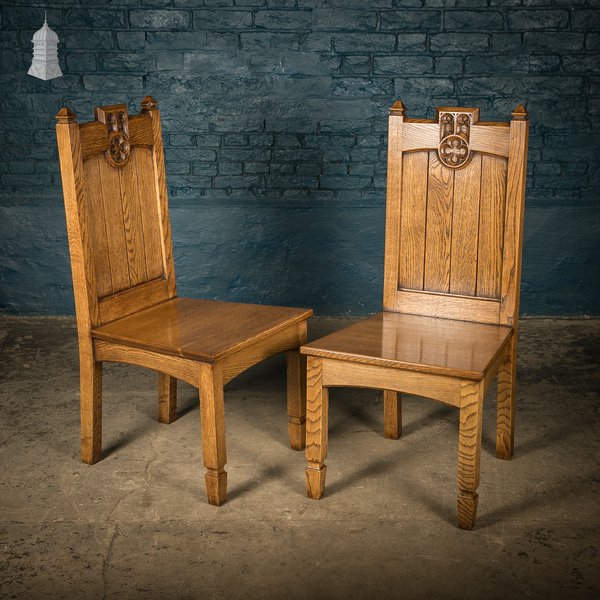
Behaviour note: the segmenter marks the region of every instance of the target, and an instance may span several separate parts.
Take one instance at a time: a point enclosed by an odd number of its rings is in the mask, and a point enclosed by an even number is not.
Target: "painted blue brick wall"
[[[400,97],[414,117],[432,117],[434,105],[480,106],[484,120],[506,120],[518,100],[527,104],[532,122],[524,256],[522,310],[529,314],[599,314],[600,248],[599,194],[600,52],[600,3],[596,0],[101,0],[53,0],[47,18],[60,37],[60,60],[65,77],[46,83],[28,76],[32,33],[42,24],[45,2],[17,0],[0,4],[0,310],[11,313],[62,314],[74,312],[52,116],[65,104],[87,120],[94,104],[127,101],[133,111],[146,93],[157,97],[163,115],[178,286],[181,295],[311,306],[321,315],[366,314],[380,308],[382,278],[387,110]]]

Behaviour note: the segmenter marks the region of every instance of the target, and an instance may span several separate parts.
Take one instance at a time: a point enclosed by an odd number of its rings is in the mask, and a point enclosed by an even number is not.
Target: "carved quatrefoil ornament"
[[[469,146],[471,127],[478,121],[479,113],[479,109],[462,109],[438,108],[438,118],[440,125],[440,143],[438,147],[438,156],[440,161],[449,168],[458,169],[466,166],[472,157],[472,153]]]
[[[105,153],[106,158],[110,165],[116,168],[121,168],[128,162],[131,150],[129,141],[128,120],[127,106],[122,104],[95,108],[96,119],[107,126],[108,138],[108,148]]]

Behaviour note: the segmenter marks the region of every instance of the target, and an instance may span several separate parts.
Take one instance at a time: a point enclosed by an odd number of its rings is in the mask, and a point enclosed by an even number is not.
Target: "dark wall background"
[[[1,1],[0,153],[0,310],[11,313],[62,314],[73,312],[68,254],[52,118],[62,105],[73,107],[83,121],[91,117],[93,105],[128,101],[133,111],[144,94],[153,94],[162,108],[179,294],[236,300],[314,306],[319,315],[365,314],[379,309],[381,300],[388,106],[397,98],[404,100],[410,116],[433,117],[435,105],[481,106],[482,120],[507,120],[518,101],[526,104],[532,123],[524,253],[522,311],[531,314],[599,314],[600,247],[599,190],[600,52],[600,13],[598,0],[285,0],[52,0],[47,21],[60,37],[59,55],[64,77],[46,83],[26,75],[31,59],[31,34],[42,25],[45,2]]]

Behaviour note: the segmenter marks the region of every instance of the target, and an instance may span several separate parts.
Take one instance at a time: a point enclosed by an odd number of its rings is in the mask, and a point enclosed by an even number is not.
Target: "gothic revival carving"
[[[450,168],[457,169],[467,165],[471,157],[471,152],[469,146],[470,130],[472,125],[478,121],[478,110],[466,109],[445,109],[441,108],[437,110],[440,126],[440,143],[438,149],[438,155],[441,162],[446,166]]]
[[[127,106],[124,104],[96,108],[96,116],[97,120],[106,125],[108,136],[108,148],[105,153],[106,158],[111,166],[118,168],[122,167],[128,162],[130,154],[130,150]]]

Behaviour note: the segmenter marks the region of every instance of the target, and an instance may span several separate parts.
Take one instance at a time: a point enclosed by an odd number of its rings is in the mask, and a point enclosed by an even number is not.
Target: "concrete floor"
[[[494,404],[491,396],[486,402],[478,523],[471,533],[455,528],[457,410],[426,399],[407,397],[404,410],[404,437],[396,442],[382,438],[382,393],[369,390],[332,390],[327,496],[319,502],[304,497],[304,455],[287,448],[284,364],[277,356],[241,376],[226,387],[229,499],[220,509],[207,504],[204,496],[197,395],[192,387],[179,383],[179,420],[168,426],[157,423],[153,372],[121,365],[106,365],[104,384],[104,460],[92,467],[79,463],[78,384],[75,321],[64,318],[0,318],[0,598],[178,598],[355,599],[422,598],[600,598],[599,424],[600,374],[599,368],[600,320],[523,320],[521,333],[516,454],[511,462],[494,458]],[[346,320],[313,320],[310,338],[346,324]]]

